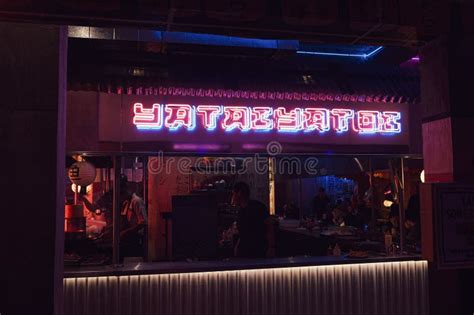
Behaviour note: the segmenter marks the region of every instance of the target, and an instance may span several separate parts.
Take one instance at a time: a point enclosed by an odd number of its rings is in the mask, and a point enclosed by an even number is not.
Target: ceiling
[[[104,28],[84,31],[83,37],[70,32],[69,49],[69,88],[74,90],[97,89],[114,91],[118,88],[134,87],[167,86],[261,90],[308,91],[324,92],[336,94],[350,94],[403,96],[409,98],[412,102],[419,99],[419,80],[417,63],[403,67],[399,66],[417,54],[417,49],[405,47],[389,47],[358,45],[328,44],[313,44],[296,41],[261,42],[257,39],[241,41],[231,37],[219,38],[221,44],[214,38],[205,37],[198,41],[195,37],[170,34],[166,40],[154,33],[149,34],[144,32],[131,35],[138,30],[130,29],[127,33],[129,38],[120,38],[119,32]],[[301,54],[308,51],[312,54]]]
[[[229,1],[217,0],[173,0],[167,1],[145,0],[66,0],[62,1],[40,0],[0,1],[0,20],[8,20],[69,25],[116,27],[133,27],[171,31],[228,35],[251,38],[266,38],[293,39],[311,43],[360,44],[390,46],[419,47],[439,36],[453,30],[472,31],[474,24],[472,17],[474,10],[474,3],[470,1],[418,0],[236,0]]]

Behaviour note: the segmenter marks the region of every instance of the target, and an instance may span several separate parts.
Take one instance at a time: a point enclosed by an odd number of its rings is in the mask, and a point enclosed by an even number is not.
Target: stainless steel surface
[[[426,261],[406,261],[365,264],[357,264],[231,271],[147,275],[70,278],[64,279],[65,315],[102,314],[155,314],[159,315],[190,314],[280,314],[284,315],[295,314],[352,314],[356,315],[369,314],[386,315],[384,314],[424,315],[428,314],[428,274]]]
[[[366,258],[350,258],[345,255],[339,256],[297,256],[280,258],[262,259],[255,259],[235,258],[217,261],[167,261],[148,263],[129,263],[118,266],[109,265],[97,266],[67,267],[64,273],[64,278],[103,276],[114,276],[177,273],[204,272],[258,269],[279,268],[302,267],[308,267],[344,264],[393,262],[408,261],[417,261],[421,260],[421,256],[411,255],[382,257],[378,256],[370,256]]]
[[[163,152],[157,150],[155,151],[68,151],[66,155],[70,155],[99,156],[156,156],[160,152],[165,156],[227,156],[231,157],[244,156],[254,156],[255,152],[241,152],[237,153],[215,152],[198,153],[194,152]],[[401,157],[413,159],[421,159],[423,158],[421,154],[402,153],[385,154],[381,153],[368,153],[354,152],[350,153],[332,152],[330,154],[323,152],[304,153],[304,152],[297,153],[292,151],[291,156],[297,156],[304,157],[313,156],[318,157],[322,156],[341,157],[363,157],[392,158]],[[257,152],[262,156],[268,156],[268,153],[262,152]]]

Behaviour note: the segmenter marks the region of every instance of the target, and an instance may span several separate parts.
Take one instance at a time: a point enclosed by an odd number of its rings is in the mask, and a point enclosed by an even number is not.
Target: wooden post
[[[118,266],[120,262],[120,217],[121,211],[120,196],[120,188],[121,166],[121,156],[114,156],[113,159],[114,174],[113,191],[113,265]]]
[[[405,216],[404,195],[404,189],[405,185],[404,176],[404,160],[403,156],[400,160],[400,165],[401,169],[400,171],[401,177],[399,181],[400,190],[399,191],[399,218],[400,248],[400,252],[403,253],[405,249]]]
[[[275,158],[273,157],[269,157],[268,160],[269,165],[268,169],[269,181],[269,211],[270,215],[275,215],[276,211],[275,206]]]
[[[371,212],[371,229],[374,230],[376,226],[375,211],[375,198],[374,200],[375,194],[373,170],[373,166],[372,159],[373,158],[369,157],[369,161],[370,181],[370,188],[372,192]]]

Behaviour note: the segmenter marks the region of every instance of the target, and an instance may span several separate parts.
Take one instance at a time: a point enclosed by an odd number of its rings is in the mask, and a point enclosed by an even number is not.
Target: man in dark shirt
[[[365,222],[364,221],[363,213],[359,212],[359,207],[353,207],[355,208],[350,207],[348,214],[345,221],[346,225],[355,227],[359,228],[363,228]]]
[[[235,184],[232,195],[232,205],[240,207],[237,223],[239,238],[236,248],[236,254],[241,257],[258,258],[265,257],[268,252],[274,247],[269,236],[269,224],[267,224],[267,219],[269,215],[268,211],[265,205],[255,200],[250,200],[250,188],[245,182],[240,182]]]
[[[410,197],[406,211],[406,218],[410,218],[415,220],[417,224],[418,220],[419,222],[420,214],[420,197],[418,191]]]
[[[406,231],[406,237],[407,241],[413,243],[417,243],[420,239],[420,197],[417,189],[416,193],[410,197],[407,209],[405,213],[405,223],[404,223]]]
[[[313,199],[312,203],[313,209],[313,213],[316,218],[319,219],[325,220],[327,215],[328,215],[329,209],[328,209],[330,201],[328,196],[326,195],[325,190],[324,188],[320,187],[318,192],[316,196]]]

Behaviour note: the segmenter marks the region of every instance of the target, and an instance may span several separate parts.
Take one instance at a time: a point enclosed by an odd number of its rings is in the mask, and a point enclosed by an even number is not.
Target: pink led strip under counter
[[[330,131],[338,133],[355,132],[361,134],[396,134],[401,132],[401,113],[396,111],[355,110],[346,108],[290,108],[280,107],[276,108],[266,107],[205,105],[194,106],[187,104],[154,104],[146,109],[141,103],[134,103],[134,111],[133,123],[137,129],[145,129],[158,130],[162,129],[175,130],[181,129],[190,131],[196,128],[211,131],[218,129],[230,132],[235,131],[247,132],[252,131],[257,132],[264,131],[322,133]]]

